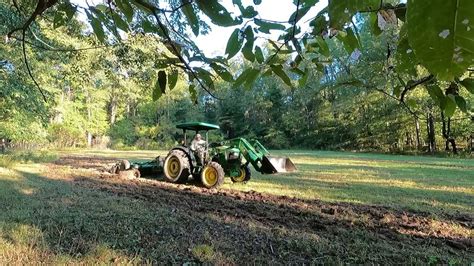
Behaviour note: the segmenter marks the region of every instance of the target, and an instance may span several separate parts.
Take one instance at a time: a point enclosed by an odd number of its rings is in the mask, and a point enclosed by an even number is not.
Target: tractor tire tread
[[[187,182],[190,174],[190,163],[188,158],[185,152],[181,150],[171,150],[166,157],[164,161],[163,167],[165,168],[167,163],[167,159],[171,156],[176,156],[180,162],[180,165],[182,169],[180,175],[176,181],[175,181],[171,179],[165,174],[165,179],[170,182],[175,183],[183,183]]]
[[[216,188],[220,186],[224,183],[225,173],[223,167],[217,162],[212,161],[207,165],[210,166],[217,170],[218,176],[216,184],[210,187],[206,187],[209,189],[212,188]],[[205,183],[201,181],[202,185],[203,184]]]

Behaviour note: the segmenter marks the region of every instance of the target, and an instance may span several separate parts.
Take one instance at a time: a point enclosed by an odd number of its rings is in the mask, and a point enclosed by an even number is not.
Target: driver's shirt
[[[204,150],[206,143],[206,141],[201,139],[201,140],[197,141],[199,140],[192,139],[194,140],[191,143],[191,150],[196,151],[200,151]]]

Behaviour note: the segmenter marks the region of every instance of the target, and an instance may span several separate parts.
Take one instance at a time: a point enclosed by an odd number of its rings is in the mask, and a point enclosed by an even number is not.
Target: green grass
[[[0,167],[7,168],[11,168],[20,163],[44,163],[53,161],[59,159],[56,153],[45,151],[17,151],[13,152],[4,154],[0,154]]]
[[[474,159],[445,158],[422,156],[392,155],[364,153],[358,153],[323,151],[292,151],[273,151],[272,154],[280,156],[290,156],[298,168],[298,172],[290,174],[264,175],[257,172],[252,168],[252,180],[245,184],[234,184],[227,178],[223,188],[245,191],[255,191],[279,195],[283,195],[307,199],[319,199],[325,201],[383,205],[403,209],[422,211],[437,213],[441,212],[452,213],[462,212],[467,213],[474,213]],[[167,151],[98,151],[91,150],[78,152],[63,152],[69,154],[115,158],[124,158],[140,161],[149,160],[159,155],[166,156]]]
[[[328,263],[332,264],[402,262],[415,264],[436,263],[466,263],[474,260],[472,249],[461,254],[447,252],[445,246],[430,245],[428,241],[410,247],[410,238],[398,231],[396,240],[381,238],[368,227],[330,227],[330,231],[309,231],[285,225],[268,224],[257,219],[244,219],[224,213],[217,212],[219,205],[209,211],[182,207],[183,195],[160,188],[142,188],[134,183],[119,183],[120,191],[115,191],[114,182],[91,177],[91,171],[61,166],[51,168],[45,164],[33,163],[18,163],[12,169],[0,168],[0,264],[23,264],[30,263],[63,264],[67,263],[96,264],[128,263],[137,264],[159,262],[178,264],[196,262],[224,264],[231,263]],[[222,189],[259,192],[332,202],[348,202],[366,205],[379,205],[401,210],[413,210],[427,212],[442,217],[447,214],[472,214],[474,203],[474,160],[459,159],[311,151],[275,151],[279,155],[290,155],[300,171],[290,175],[255,175],[248,184],[233,184],[227,179]],[[126,158],[138,160],[147,160],[167,153],[163,151],[63,151],[58,154],[92,157]],[[448,228],[433,228],[433,230],[450,230],[464,236],[472,236],[473,230],[453,224]],[[152,199],[132,193],[126,194],[129,189],[149,189]],[[194,201],[211,202],[215,197],[196,194]],[[430,226],[447,226],[442,218],[432,221]],[[276,208],[269,203],[261,202],[263,210]],[[222,198],[237,204],[249,204],[233,198]],[[365,215],[360,215],[355,222],[363,220]],[[323,220],[325,215],[316,218]]]
[[[319,151],[277,151],[273,153],[282,156],[289,155],[296,164],[299,171],[293,174],[263,175],[254,172],[253,180],[246,184],[233,184],[227,181],[224,187],[246,191],[253,190],[272,194],[292,196],[300,198],[317,199],[334,202],[339,201],[366,204],[377,204],[404,209],[432,212],[455,212],[474,213],[474,160],[470,159],[444,158],[438,158],[419,156],[389,155],[378,154]]]

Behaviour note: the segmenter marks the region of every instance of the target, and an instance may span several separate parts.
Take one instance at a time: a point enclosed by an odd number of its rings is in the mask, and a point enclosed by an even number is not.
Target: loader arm
[[[228,140],[227,142],[234,147],[238,148],[244,158],[259,172],[266,174],[270,174],[284,172],[291,172],[296,171],[296,168],[292,161],[288,158],[270,156],[270,153],[268,151],[259,141],[255,140],[253,146],[250,142],[243,138],[235,138],[237,139]]]

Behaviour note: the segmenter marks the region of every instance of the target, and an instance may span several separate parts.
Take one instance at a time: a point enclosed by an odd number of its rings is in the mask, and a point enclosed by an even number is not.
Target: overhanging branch
[[[136,0],[136,2],[150,10],[155,18],[155,19],[168,42],[171,48],[180,61],[181,61],[192,76],[195,80],[196,79],[201,88],[205,91],[212,97],[216,99],[220,99],[212,93],[203,83],[192,68],[191,68],[189,64],[184,58],[181,54],[178,49],[174,44],[173,40],[172,39],[168,33],[166,28],[161,21],[159,16],[158,15],[157,11],[161,11],[158,8],[152,5],[141,0]]]
[[[33,81],[35,85],[41,94],[43,98],[44,101],[47,102],[47,99],[43,91],[34,77],[31,70],[28,60],[26,52],[26,44],[25,40],[26,34],[26,29],[23,29],[22,32],[22,49],[24,62],[27,69],[27,71],[30,77]]]
[[[417,86],[427,82],[433,79],[434,77],[435,76],[431,74],[431,75],[425,77],[419,80],[411,82],[412,83],[407,84],[402,92],[401,91],[400,100],[402,102],[404,102],[405,97],[407,93],[417,87]]]
[[[24,33],[29,27],[33,21],[47,9],[56,4],[58,0],[47,0],[49,1],[42,0],[38,0],[38,2],[34,11],[27,20],[21,27],[15,28],[6,34],[9,39],[14,33],[18,31],[22,31],[22,36],[26,35]]]

